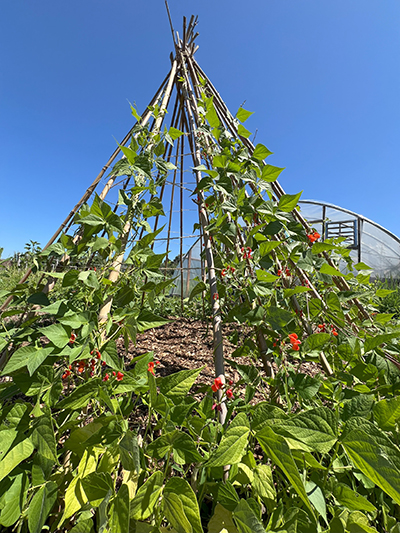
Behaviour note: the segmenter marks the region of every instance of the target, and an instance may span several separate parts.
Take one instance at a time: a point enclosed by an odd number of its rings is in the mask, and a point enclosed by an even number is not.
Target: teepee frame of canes
[[[165,192],[169,184],[169,212],[164,238],[167,264],[170,245],[173,239],[179,240],[179,250],[181,278],[180,283],[183,288],[183,243],[186,236],[183,230],[184,220],[183,191],[186,190],[183,171],[190,157],[195,187],[189,191],[197,197],[192,203],[197,211],[199,233],[195,238],[201,238],[204,249],[202,256],[202,273],[207,276],[210,292],[212,312],[215,376],[225,383],[224,358],[221,311],[218,293],[214,243],[210,230],[210,222],[206,191],[200,186],[205,175],[215,167],[214,159],[220,148],[218,131],[228,135],[252,157],[255,147],[237,117],[233,116],[217,91],[194,57],[197,49],[195,28],[197,24],[197,17],[192,16],[188,22],[184,16],[182,38],[173,28],[168,7],[166,3],[174,43],[175,51],[171,56],[171,68],[141,116],[135,113],[138,121],[122,140],[94,180],[42,250],[48,249],[62,234],[66,234],[74,224],[74,217],[102,183],[103,187],[98,196],[102,202],[115,187],[121,186],[117,179],[121,175],[119,163],[129,158],[127,145],[140,136],[141,129],[147,125],[154,138],[163,130],[178,132],[176,139],[166,138],[163,157],[173,170],[171,182],[164,181],[160,190],[160,200],[168,196]],[[109,275],[110,284],[115,282],[120,275],[131,231],[131,221],[127,218],[121,236],[121,250],[115,253]],[[326,305],[307,272],[291,260],[290,255],[287,263],[290,267],[292,279],[296,278],[298,284],[307,285],[310,297],[319,300],[322,308]],[[274,377],[274,370],[268,352],[264,329],[255,325],[255,337],[257,341],[259,355],[268,376]],[[237,231],[234,249],[246,264],[246,276],[255,277],[251,262],[242,252],[246,244],[246,229],[239,228],[236,220]],[[260,190],[253,181],[241,179],[236,172],[230,173],[227,169],[233,187],[242,188],[247,197],[260,195]],[[301,310],[297,297],[294,293],[290,298],[290,305],[297,315],[304,332],[308,335],[314,333],[309,318]],[[271,181],[267,186],[271,200],[278,203],[285,193],[278,181]],[[99,323],[107,321],[114,300],[110,295],[100,308]],[[311,229],[298,210],[294,209],[291,213],[294,221],[302,225],[306,234],[310,233]],[[350,287],[344,277],[332,275],[332,280],[340,291],[350,291]],[[178,203],[179,213],[179,237],[173,237],[173,208]],[[350,300],[364,320],[369,320],[369,315],[356,297]],[[56,282],[51,276],[52,265],[49,261],[49,277],[42,291],[48,293]],[[325,372],[329,375],[333,372],[322,350],[319,358]],[[272,249],[270,253],[277,271],[283,268],[277,253]],[[332,268],[336,267],[327,253],[322,251],[321,256]],[[219,419],[223,422],[226,416],[226,408],[223,401]],[[122,182],[122,189],[126,190],[132,176],[127,176]],[[25,282],[33,270],[29,268],[19,283]],[[10,303],[13,297],[9,297],[1,307],[3,312]],[[157,232],[159,224],[158,215],[151,231]],[[346,319],[354,331],[356,326],[347,314]],[[79,228],[74,235],[74,242],[79,242],[80,235]],[[0,360],[2,366],[9,354],[3,353]],[[217,193],[223,204],[224,192],[219,189]],[[289,281],[282,278],[282,286],[289,288]],[[280,239],[279,234],[271,234],[271,241]],[[227,221],[232,219],[228,209],[225,214]],[[64,257],[60,264],[67,264],[69,257]],[[259,164],[274,169],[263,161]],[[205,101],[210,107],[204,112]],[[113,168],[107,178],[105,173]],[[257,224],[257,213],[253,222]]]

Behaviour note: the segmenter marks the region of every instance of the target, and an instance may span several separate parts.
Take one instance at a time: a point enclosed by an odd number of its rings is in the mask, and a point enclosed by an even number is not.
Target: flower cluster
[[[321,237],[320,234],[315,231],[314,233],[307,235],[307,237],[309,241],[310,244],[312,244],[316,241]]]
[[[156,363],[152,362],[149,362],[148,365],[148,372],[153,373],[151,374],[155,375],[154,368],[155,364],[158,365],[161,363],[158,361],[154,362]]]
[[[235,268],[233,267],[228,267],[221,270],[221,277],[225,277],[230,272],[235,272]]]
[[[242,246],[241,251],[243,255],[243,259],[251,259],[252,249],[249,247],[245,248],[243,247]]]
[[[293,334],[289,334],[289,338],[292,345],[292,349],[296,351],[299,351],[299,346],[301,343],[301,342],[298,338],[297,334],[295,333],[291,333]]]
[[[320,324],[317,326],[319,330],[319,332],[326,332],[326,327],[327,327],[325,323],[321,324]],[[333,325],[330,325],[331,330],[331,334],[336,337],[337,335],[338,337],[338,333],[336,329]]]
[[[218,377],[214,379],[214,382],[211,388],[213,392],[216,392],[224,387],[223,381],[222,378]],[[233,385],[233,381],[229,379],[229,387],[225,392],[226,395],[228,399],[233,399],[234,395],[231,386]],[[212,406],[212,410],[216,408],[219,412],[221,410],[219,405],[215,404]]]
[[[290,276],[291,274],[290,270],[287,267],[284,272],[284,273],[286,276]],[[279,276],[282,276],[282,271],[280,268],[277,272],[278,277]]]

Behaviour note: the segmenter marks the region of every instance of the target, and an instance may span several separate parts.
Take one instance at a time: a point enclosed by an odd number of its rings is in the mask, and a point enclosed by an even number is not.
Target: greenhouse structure
[[[307,221],[321,236],[321,241],[337,237],[344,237],[344,243],[351,250],[350,255],[355,263],[363,262],[370,267],[373,272],[372,277],[382,279],[400,279],[400,238],[385,228],[363,216],[344,208],[325,202],[310,200],[299,200],[299,206],[302,215]],[[174,273],[175,281],[170,295],[189,297],[190,292],[198,280],[202,280],[204,271],[200,257],[201,251],[200,239],[198,239],[183,257],[182,264],[178,264]],[[347,267],[343,263],[343,268]]]

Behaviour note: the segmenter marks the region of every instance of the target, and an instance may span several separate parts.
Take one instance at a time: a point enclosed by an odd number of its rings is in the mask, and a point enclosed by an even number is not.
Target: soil
[[[196,383],[211,385],[215,377],[213,357],[213,347],[212,324],[201,321],[170,317],[171,322],[163,326],[138,334],[136,345],[130,343],[127,351],[125,350],[123,338],[118,339],[117,343],[119,354],[124,357],[127,364],[134,358],[150,351],[154,351],[154,360],[161,363],[155,367],[157,376],[165,376],[183,370],[203,367]],[[229,341],[229,336],[236,330],[239,334],[239,345],[252,331],[245,328],[240,328],[230,325],[223,325],[224,355],[225,359],[231,358],[232,352],[238,347]],[[298,363],[298,371],[313,376],[323,371],[319,364],[308,362]],[[234,357],[235,362],[244,365],[256,365],[262,377],[266,377],[261,362],[247,357]],[[236,383],[240,378],[238,372],[226,363],[226,377],[227,381],[231,380]],[[259,401],[268,398],[268,386],[264,390],[260,388],[254,398]]]

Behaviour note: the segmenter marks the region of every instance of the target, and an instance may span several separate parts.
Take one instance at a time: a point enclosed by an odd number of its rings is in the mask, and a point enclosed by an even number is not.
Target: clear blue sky
[[[288,193],[304,190],[303,197],[327,201],[355,211],[400,234],[399,200],[400,108],[400,2],[396,0],[257,0],[246,2],[235,0],[169,0],[175,27],[179,30],[182,25],[182,15],[199,14],[197,59],[233,112],[246,100],[245,107],[256,112],[246,124],[273,153],[268,162],[286,168],[279,181]],[[3,258],[22,249],[29,239],[45,244],[97,174],[133,122],[127,101],[135,101],[140,110],[147,104],[169,69],[172,41],[163,0],[132,1],[121,0],[13,0],[1,2],[0,12],[0,246],[5,248]]]

